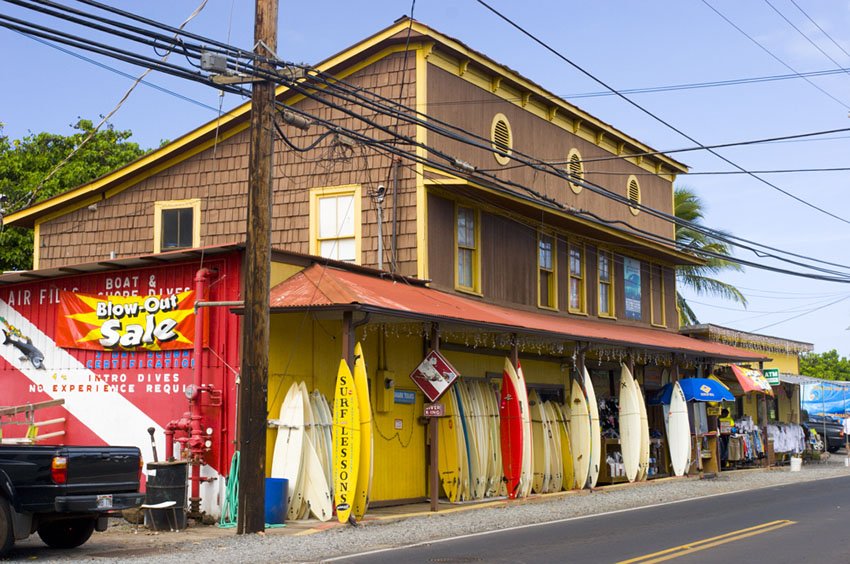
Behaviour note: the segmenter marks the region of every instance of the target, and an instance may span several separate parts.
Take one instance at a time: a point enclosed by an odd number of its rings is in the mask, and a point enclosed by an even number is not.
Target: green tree
[[[0,194],[6,197],[3,207],[3,215],[17,211],[93,180],[136,159],[145,153],[136,143],[128,140],[132,134],[129,130],[116,130],[110,124],[96,131],[93,122],[85,119],[80,119],[70,127],[75,131],[69,135],[46,133],[30,134],[21,139],[10,140],[3,132],[0,123]],[[3,228],[0,234],[0,270],[25,270],[32,268],[32,247],[33,235],[31,230],[20,228]]]
[[[677,242],[683,250],[694,252],[705,260],[705,265],[689,266],[677,266],[677,286],[689,288],[699,295],[709,295],[719,297],[741,303],[745,308],[747,304],[746,297],[735,287],[716,278],[717,274],[730,270],[743,271],[743,267],[738,264],[721,258],[707,257],[698,251],[706,251],[726,256],[730,255],[730,246],[724,242],[685,225],[677,224],[675,233]],[[702,224],[703,216],[703,206],[699,197],[689,188],[681,186],[675,188],[674,195],[675,217],[696,224]],[[677,303],[679,308],[680,326],[699,323],[698,318],[681,293],[677,289]]]
[[[837,350],[833,349],[824,353],[805,353],[800,356],[800,374],[808,376],[830,380],[841,380],[850,381],[850,360],[838,354]]]

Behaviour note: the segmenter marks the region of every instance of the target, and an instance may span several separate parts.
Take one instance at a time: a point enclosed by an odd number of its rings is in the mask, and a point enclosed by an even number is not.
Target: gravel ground
[[[262,535],[230,535],[200,540],[177,542],[164,548],[160,542],[155,554],[144,549],[133,551],[140,556],[134,558],[129,554],[93,552],[82,558],[99,562],[128,562],[185,563],[189,557],[193,562],[220,563],[312,562],[349,553],[414,543],[441,538],[443,530],[458,535],[587,515],[724,493],[850,475],[850,468],[845,467],[843,455],[833,455],[828,462],[805,464],[800,472],[790,472],[788,467],[769,470],[754,470],[727,472],[714,479],[672,479],[603,488],[594,492],[570,493],[538,497],[522,502],[498,503],[461,510],[368,520],[357,527],[334,527],[319,531],[308,529],[297,535],[289,531],[272,531]],[[104,536],[123,533],[110,530]],[[51,561],[39,557],[40,562]]]

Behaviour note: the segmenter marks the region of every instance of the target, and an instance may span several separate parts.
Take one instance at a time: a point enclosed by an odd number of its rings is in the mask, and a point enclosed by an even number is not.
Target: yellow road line
[[[656,552],[620,562],[617,564],[649,564],[661,562],[724,544],[782,528],[796,523],[789,520],[778,520],[724,534]]]

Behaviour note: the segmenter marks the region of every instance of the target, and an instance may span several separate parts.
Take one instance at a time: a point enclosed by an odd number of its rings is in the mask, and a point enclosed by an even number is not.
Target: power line
[[[436,154],[451,164],[457,161],[452,156],[436,151],[431,147],[419,144],[407,137],[401,137],[376,123],[371,120],[367,119],[361,114],[323,99],[316,95],[316,91],[306,87],[298,81],[294,81],[286,77],[275,73],[274,80],[282,81],[295,91],[316,99],[366,123],[377,129],[392,135],[402,140],[411,145],[421,146],[429,151],[430,154]],[[551,198],[545,196],[527,187],[520,184],[503,181],[492,175],[489,175],[491,181],[522,189],[530,194],[536,199],[553,205],[558,208],[566,210],[572,213],[587,213],[580,210],[574,210]],[[394,151],[401,156],[410,159],[410,155],[396,147],[391,147],[387,145],[391,140],[385,140],[381,141],[347,130],[345,134],[365,144],[374,146],[376,144],[384,146],[386,149]],[[606,196],[615,199],[620,202],[630,206],[640,206],[622,196],[611,192],[603,188],[588,184],[584,184]],[[654,239],[665,244],[677,245],[674,241],[647,232],[640,233],[650,240]],[[390,113],[390,115],[401,115],[401,112],[385,106],[381,107],[373,104],[373,108],[379,113]],[[678,221],[673,217],[648,207],[644,206],[640,209],[646,209],[648,213],[655,213],[660,217],[664,217],[670,221]],[[789,261],[785,261],[807,268],[829,273],[835,271],[830,271],[794,261]],[[548,173],[554,173],[565,179],[570,179],[563,171],[546,168],[539,168]],[[200,77],[195,73],[190,73],[189,78],[207,83],[209,80],[202,76]],[[616,223],[598,217],[592,218],[596,221],[608,222],[609,224]],[[737,262],[741,261],[724,255],[717,255],[718,258],[730,259]],[[420,162],[422,162],[431,166],[435,166],[435,162],[425,159]],[[326,127],[342,130],[339,127],[331,123],[326,123]],[[439,169],[455,172],[452,168],[440,165]],[[776,271],[780,271],[797,275],[802,274],[775,268]],[[694,230],[701,229],[704,231],[711,231],[701,226],[694,226]],[[633,227],[620,221],[628,228],[633,231],[640,232]],[[835,278],[822,276],[817,279],[835,280]],[[770,249],[786,254],[794,256],[794,254],[775,249]],[[481,148],[486,148],[488,151],[493,149],[477,144]],[[460,139],[467,144],[471,142],[467,139]],[[687,249],[693,252],[704,252],[694,249]],[[242,93],[242,90],[234,88],[238,92]],[[751,262],[743,264],[757,265]],[[166,69],[166,72],[173,71],[173,69]],[[760,253],[754,249],[750,249],[758,254]],[[403,116],[407,119],[413,119],[408,116]],[[737,243],[732,243],[736,246],[742,246]],[[772,256],[761,253],[761,256]],[[807,260],[814,260],[807,257],[803,257]],[[835,265],[844,268],[844,265]],[[221,84],[215,86],[222,88]],[[784,260],[774,256],[773,258]],[[415,123],[422,123],[420,120]],[[187,72],[183,68],[182,72]],[[761,264],[756,267],[762,267]],[[759,244],[760,246],[769,247]],[[825,262],[815,260],[817,262]]]
[[[822,168],[777,169],[769,170],[754,170],[750,172],[758,174],[780,174],[803,173],[828,172],[843,172],[850,171],[850,167],[826,167]],[[658,176],[660,174],[646,171],[640,172],[623,172],[592,170],[587,170],[587,174],[614,176]],[[739,175],[747,173],[739,171],[688,171],[687,177],[706,175]]]
[[[752,36],[745,31],[706,0],[701,0],[705,5],[713,11],[731,26],[760,48],[775,60],[802,78],[812,86],[842,106],[846,109],[850,109],[849,106],[816,84],[807,77],[804,76]]]
[[[757,332],[765,329],[771,327],[782,324],[815,312],[834,305],[843,301],[847,300],[850,296],[846,296],[834,301],[810,310],[788,318],[777,322],[773,323],[751,330],[750,332]]]
[[[629,104],[692,142],[705,148],[703,144],[673,125],[642,106],[638,104],[571,60],[561,53],[492,7],[483,0],[477,0],[477,2],[548,51],[580,72],[614,93]],[[712,149],[706,148],[713,155],[764,184],[807,206],[844,223],[850,224],[850,220],[846,219],[807,201],[754,174]]]
[[[843,47],[828,33],[794,0],[790,0],[793,5],[814,25],[820,30],[822,34],[826,37],[840,50],[850,59],[850,53]]]
[[[804,38],[822,54],[830,60],[839,70],[843,66],[816,43],[777,8],[775,6],[770,0],[764,0],[765,3]]]

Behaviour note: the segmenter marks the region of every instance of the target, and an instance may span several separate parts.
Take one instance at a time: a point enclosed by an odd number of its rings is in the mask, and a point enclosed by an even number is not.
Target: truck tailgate
[[[68,454],[67,493],[71,494],[107,492],[139,491],[140,452],[137,447],[110,447],[106,448],[66,446]]]

